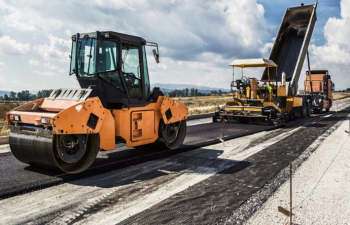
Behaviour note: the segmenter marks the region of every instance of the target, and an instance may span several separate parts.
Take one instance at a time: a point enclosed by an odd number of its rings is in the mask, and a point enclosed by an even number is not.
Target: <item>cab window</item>
[[[137,45],[123,43],[122,46],[122,69],[124,78],[126,82],[127,87],[131,97],[134,98],[142,98],[142,87],[141,78],[140,63],[139,46]]]

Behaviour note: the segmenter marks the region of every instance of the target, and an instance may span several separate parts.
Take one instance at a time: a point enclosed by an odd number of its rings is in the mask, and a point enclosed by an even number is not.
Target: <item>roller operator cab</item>
[[[163,146],[169,149],[176,149],[181,146],[186,134],[186,121],[188,114],[187,108],[181,103],[175,100],[165,97],[159,88],[154,88],[151,92],[146,53],[146,46],[157,47],[153,51],[156,61],[159,62],[159,52],[157,43],[146,42],[143,38],[109,31],[105,32],[82,33],[72,36],[72,44],[70,70],[70,75],[75,75],[80,85],[81,89],[62,89],[54,90],[49,97],[29,102],[7,113],[7,122],[10,129],[10,147],[14,156],[22,162],[34,165],[56,169],[69,173],[79,173],[91,166],[100,149],[107,150],[114,150],[117,143],[125,143],[129,148],[158,142],[155,146]]]

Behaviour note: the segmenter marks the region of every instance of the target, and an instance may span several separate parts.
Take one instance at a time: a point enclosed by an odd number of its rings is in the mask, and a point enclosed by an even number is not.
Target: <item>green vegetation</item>
[[[9,100],[18,101],[26,101],[38,99],[48,97],[52,91],[53,90],[40,90],[36,95],[29,92],[29,90],[24,90],[18,93],[11,91],[8,96],[6,93],[4,96],[0,96],[0,100],[5,100],[5,101]]]
[[[218,91],[214,90],[213,89],[210,93],[206,93],[198,92],[198,89],[194,88],[189,89],[187,88],[180,90],[176,89],[172,91],[168,92],[164,92],[165,96],[168,97],[187,97],[204,96],[209,96],[216,95],[220,96],[223,94],[228,94],[228,92],[223,92],[219,89]]]

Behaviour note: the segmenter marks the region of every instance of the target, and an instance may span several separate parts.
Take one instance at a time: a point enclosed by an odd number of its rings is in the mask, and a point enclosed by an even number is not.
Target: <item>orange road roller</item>
[[[188,110],[186,106],[177,100],[165,97],[158,87],[150,91],[150,84],[146,53],[146,46],[152,46],[155,59],[159,64],[159,54],[158,45],[139,37],[110,31],[98,32],[88,33],[78,33],[72,36],[72,46],[70,60],[70,75],[75,75],[80,85],[81,89],[59,89],[52,91],[49,97],[40,99],[26,103],[7,113],[7,121],[10,131],[10,148],[14,156],[21,162],[33,165],[61,170],[66,173],[79,173],[91,166],[100,150],[114,150],[117,143],[125,143],[129,148],[154,143],[156,147],[162,145],[169,149],[177,149],[183,143],[186,133],[186,120],[188,116]]]

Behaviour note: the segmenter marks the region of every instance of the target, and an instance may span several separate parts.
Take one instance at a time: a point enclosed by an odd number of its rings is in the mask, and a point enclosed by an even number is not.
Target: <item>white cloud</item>
[[[62,28],[63,24],[61,20],[57,16],[59,12],[65,8],[62,8],[63,4],[56,2],[51,2],[49,5],[45,0],[27,1],[29,2],[21,1],[14,1],[0,0],[0,8],[4,11],[8,12],[8,14],[4,16],[4,21],[7,26],[16,29],[20,31],[37,31],[38,29],[47,30],[57,30]],[[69,5],[69,2],[64,4]]]
[[[49,70],[58,72],[62,73],[66,72],[67,68],[66,70],[63,69],[59,66],[55,64],[52,64],[50,60],[49,62],[45,63],[44,64],[45,68],[49,69]]]
[[[72,35],[70,30],[69,29],[65,29],[65,34],[69,37],[73,36]]]
[[[167,65],[163,63],[159,63],[158,66],[158,68],[160,68],[164,70],[165,70],[169,67]]]
[[[177,1],[135,0],[125,1],[121,0],[53,1],[48,4],[45,0],[25,1],[12,1],[0,0],[0,9],[3,13],[0,17],[0,25],[14,33],[29,40],[34,51],[27,61],[34,57],[36,62],[39,56],[44,59],[43,65],[46,72],[36,70],[32,72],[33,75],[52,76],[59,75],[59,79],[69,85],[74,77],[60,76],[69,69],[69,57],[71,44],[70,35],[76,33],[108,30],[140,36],[149,41],[157,42],[160,48],[161,64],[155,64],[152,54],[148,55],[149,69],[152,82],[168,82],[179,83],[183,82],[196,84],[200,82],[204,85],[209,86],[226,87],[231,81],[231,70],[227,65],[236,58],[260,57],[260,50],[263,45],[260,40],[269,35],[264,15],[265,11],[262,5],[258,4],[257,0],[227,1],[223,0],[211,1],[191,0]],[[52,82],[46,85],[57,85]],[[19,71],[17,76],[22,76]]]
[[[269,43],[265,43],[264,45],[260,50],[261,53],[263,58],[269,58],[272,48],[274,44],[273,42],[267,42]]]
[[[341,18],[329,18],[324,28],[324,35],[326,40],[325,44],[321,46],[311,45],[310,48],[312,53],[311,64],[312,69],[328,69],[330,74],[333,75],[332,79],[335,83],[336,89],[342,89],[350,88],[349,70],[350,72],[350,43],[348,39],[350,35],[350,0],[342,0],[340,5],[341,7]]]
[[[34,59],[30,59],[29,62],[30,65],[38,65],[41,63],[39,61]]]
[[[56,37],[51,34],[47,35],[47,36],[50,42],[49,46],[48,44],[40,45],[36,45],[33,47],[36,52],[40,55],[41,55],[43,59],[47,61],[54,60],[68,61],[70,52],[71,42],[70,40],[63,39]]]
[[[33,73],[36,74],[43,76],[50,77],[55,77],[59,76],[54,72],[50,71],[42,71],[34,70]]]
[[[20,43],[19,44],[16,40],[12,39],[8,36],[4,36],[0,37],[0,53],[4,54],[13,55],[25,55],[29,53],[30,49],[30,44],[28,43],[24,44]]]
[[[6,65],[4,63],[0,62],[0,71],[2,71],[6,69]]]

